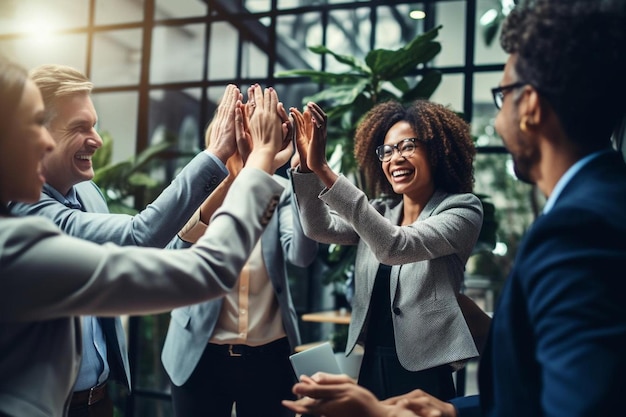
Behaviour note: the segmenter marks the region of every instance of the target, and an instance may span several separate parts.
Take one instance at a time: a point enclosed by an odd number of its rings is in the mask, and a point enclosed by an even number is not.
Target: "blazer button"
[[[281,294],[282,292],[282,288],[283,287],[279,286],[275,288],[275,290],[277,294]]]
[[[396,315],[400,315],[401,313],[401,309],[398,307],[394,307],[393,309],[393,313]]]

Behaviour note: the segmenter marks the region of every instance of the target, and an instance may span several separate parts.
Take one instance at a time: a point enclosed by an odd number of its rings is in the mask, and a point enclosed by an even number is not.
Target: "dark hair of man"
[[[517,54],[516,71],[520,81],[527,82],[537,90],[542,98],[551,105],[568,137],[584,154],[609,146],[611,134],[626,111],[626,25],[625,0],[520,0],[520,4],[510,13],[503,24],[500,41],[503,48],[508,54]]]
[[[382,195],[397,196],[385,176],[375,151],[376,147],[383,144],[385,135],[395,123],[406,120],[415,133],[419,142],[426,145],[435,187],[450,193],[467,193],[472,191],[474,181],[473,172],[473,160],[476,153],[473,140],[470,134],[469,125],[453,111],[441,105],[425,100],[418,100],[407,106],[395,101],[389,101],[376,105],[364,117],[360,123],[355,134],[354,153],[357,162],[364,173],[367,187],[372,197],[378,197]]]

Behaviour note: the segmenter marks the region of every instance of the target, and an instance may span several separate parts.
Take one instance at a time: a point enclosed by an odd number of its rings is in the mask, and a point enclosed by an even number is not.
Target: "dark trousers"
[[[456,395],[452,374],[452,369],[448,364],[420,371],[407,371],[399,362],[395,349],[391,347],[372,347],[365,349],[364,355],[360,370],[358,384],[370,390],[381,400],[394,396],[404,394],[417,389],[421,389],[442,400],[452,399]]]
[[[175,417],[231,417],[233,404],[235,404],[237,417],[294,417],[293,413],[280,404],[283,399],[296,399],[291,390],[296,378],[288,357],[291,352],[287,338],[284,338],[260,347],[250,347],[243,345],[220,345],[208,344],[196,368],[186,383],[179,387],[172,384],[172,400]]]

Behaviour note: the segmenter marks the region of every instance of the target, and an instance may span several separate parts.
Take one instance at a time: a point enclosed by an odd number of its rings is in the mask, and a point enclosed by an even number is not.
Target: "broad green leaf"
[[[275,73],[275,77],[293,77],[297,76],[306,77],[314,82],[332,85],[344,84],[349,83],[353,83],[365,76],[363,74],[347,73],[335,73],[313,70],[291,70],[289,71],[284,71]]]
[[[135,158],[133,166],[133,172],[143,168],[145,165],[160,154],[172,147],[172,142],[167,142],[162,142],[150,146],[143,151]]]
[[[320,54],[329,54],[335,58],[339,62],[343,64],[347,65],[356,70],[365,74],[370,73],[370,69],[363,63],[355,57],[350,55],[346,55],[338,54],[332,51],[326,47],[322,45],[317,46],[309,47],[309,50],[315,53]]]
[[[405,93],[402,98],[403,101],[410,101],[422,98],[423,99],[429,99],[441,82],[442,76],[441,72],[436,70],[432,70],[426,73],[425,73],[421,80],[417,83],[415,87]]]
[[[438,43],[432,41],[436,37],[441,26],[438,27],[417,36],[405,46],[396,50],[377,49],[371,51],[366,55],[365,62],[371,68],[372,72],[382,79],[390,80],[402,75],[406,75],[406,72],[415,69],[419,64],[428,62],[441,50],[435,50],[429,45]]]
[[[369,82],[367,79],[363,78],[353,85],[337,86],[323,90],[312,96],[308,97],[310,100],[305,101],[313,101],[318,103],[327,102],[333,106],[339,106],[352,103],[356,98],[360,94],[367,88]]]
[[[404,77],[402,76],[401,76],[394,79],[390,80],[390,83],[399,90],[404,93],[405,92],[410,88],[408,83]]]
[[[155,188],[160,185],[160,181],[156,180],[149,175],[145,173],[138,172],[129,176],[128,180],[130,185],[137,187]]]

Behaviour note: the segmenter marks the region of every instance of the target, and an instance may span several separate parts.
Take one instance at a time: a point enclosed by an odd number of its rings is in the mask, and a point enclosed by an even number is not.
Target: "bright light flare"
[[[426,13],[424,11],[420,10],[412,10],[409,14],[409,16],[411,19],[418,20],[424,19],[426,17]]]

